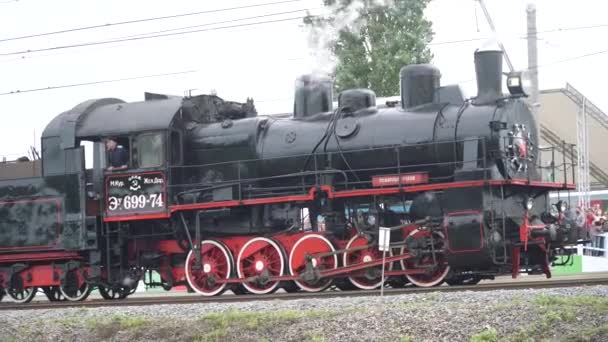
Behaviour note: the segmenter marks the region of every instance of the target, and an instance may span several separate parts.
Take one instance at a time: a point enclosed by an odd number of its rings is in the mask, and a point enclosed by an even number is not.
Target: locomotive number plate
[[[372,176],[372,184],[374,187],[391,186],[402,184],[403,185],[410,185],[428,183],[429,179],[427,172],[420,172],[416,173],[410,173],[398,175],[392,175]]]
[[[163,212],[166,207],[166,187],[164,174],[159,172],[149,172],[151,173],[131,174],[125,174],[111,175],[106,178],[106,216],[113,216],[137,213],[154,213]]]

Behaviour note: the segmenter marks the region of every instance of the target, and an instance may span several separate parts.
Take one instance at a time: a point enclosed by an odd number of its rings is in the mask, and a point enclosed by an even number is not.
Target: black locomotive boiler
[[[33,177],[5,177],[0,182],[0,292],[20,302],[30,301],[39,288],[52,300],[83,300],[95,286],[106,299],[126,298],[140,281],[170,289],[181,284],[205,296],[217,295],[225,290],[263,294],[282,288],[288,291],[321,291],[334,284],[341,288],[374,289],[386,281],[396,287],[410,282],[417,286],[472,283],[501,274],[544,273],[550,277],[550,265],[565,246],[586,238],[586,232],[563,219],[563,206],[550,204],[549,191],[572,189],[565,174],[563,181],[543,181],[536,121],[523,99],[520,74],[509,74],[509,96],[502,92],[502,54],[498,51],[475,52],[478,96],[467,100],[458,86],[441,86],[439,69],[429,65],[410,65],[401,69],[401,100],[378,105],[373,90],[349,89],[339,93],[335,110],[331,80],[311,75],[297,79],[293,114],[259,116],[251,99],[244,103],[228,102],[212,95],[181,97],[147,93],[145,102],[128,103],[110,98],[86,101],[54,118],[43,132],[41,168],[35,168],[41,161],[4,165],[18,170],[34,168]],[[103,140],[111,136],[129,151],[128,170],[108,171]],[[384,263],[379,248],[379,231],[390,231],[390,243]],[[85,168],[85,148],[91,148],[93,168]],[[151,279],[151,272],[160,274],[160,281]]]

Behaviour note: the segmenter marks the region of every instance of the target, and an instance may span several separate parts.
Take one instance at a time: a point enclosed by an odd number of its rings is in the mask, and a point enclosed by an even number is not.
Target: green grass
[[[608,311],[608,298],[584,295],[578,296],[563,296],[542,294],[534,297],[533,304],[537,306],[536,310],[540,317],[537,321],[532,323],[528,328],[520,330],[509,337],[500,341],[521,342],[527,342],[544,341],[543,337],[549,333],[553,334],[558,331],[560,326],[568,323],[572,324],[576,324],[577,316],[578,312],[591,312],[599,314],[603,314]],[[587,341],[593,336],[608,334],[608,324],[601,327],[584,327],[584,324],[578,327],[579,332],[571,336],[562,336],[560,340],[567,341]]]
[[[311,335],[310,340],[310,342],[324,342],[325,340],[325,339],[324,335],[315,333],[316,334]]]
[[[470,337],[470,342],[497,342],[499,341],[498,334],[496,330],[496,329],[489,327],[491,328],[487,328],[480,332]]]
[[[145,326],[151,322],[147,319],[142,317],[138,317],[123,315],[114,315],[105,319],[95,318],[91,318],[85,321],[85,327],[94,332],[99,337],[103,339],[110,339],[120,331],[135,329]]]
[[[604,297],[591,296],[587,295],[575,296],[567,296],[567,297],[552,295],[540,295],[536,297],[534,302],[538,305],[546,307],[562,307],[566,306],[571,307],[583,307],[587,309],[591,308],[600,312],[608,311],[608,298]]]
[[[148,319],[141,317],[135,317],[124,315],[115,315],[106,319],[92,318],[86,321],[86,325],[91,328],[95,329],[101,326],[112,325],[122,330],[131,329],[139,327],[149,323]]]
[[[559,327],[566,324],[579,325],[577,333],[570,336],[558,336],[562,341],[589,341],[592,337],[608,335],[608,324],[600,327],[585,327],[583,322],[577,322],[577,315],[583,312],[587,313],[604,314],[608,311],[608,298],[584,295],[578,296],[563,296],[542,294],[535,297],[531,302],[539,318],[527,327],[520,329],[509,336],[500,337],[495,329],[488,328],[470,337],[470,342],[530,342],[545,341],[548,336],[559,335]],[[493,309],[499,310],[514,306],[522,305],[526,302],[521,298],[517,298],[511,303],[497,305]]]
[[[594,338],[600,337],[608,338],[608,323],[598,327],[593,327],[586,329],[577,332],[562,338],[562,341],[575,342],[581,341],[581,342],[585,341],[590,341]]]
[[[281,310],[268,312],[254,312],[239,310],[230,310],[228,311],[208,314],[199,318],[199,321],[203,322],[209,326],[206,333],[195,337],[194,341],[198,342],[217,341],[224,340],[230,331],[241,330],[257,331],[269,329],[273,329],[280,324],[287,324],[295,322],[302,319],[323,318],[333,316],[334,312],[317,310],[311,311]],[[317,341],[324,341],[323,335],[312,335],[310,340]]]

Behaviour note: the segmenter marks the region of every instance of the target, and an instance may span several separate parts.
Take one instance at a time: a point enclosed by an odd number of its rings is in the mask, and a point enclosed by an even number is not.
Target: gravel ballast
[[[128,307],[72,308],[41,310],[0,311],[0,341],[316,341],[567,341],[608,341],[608,286],[594,286],[551,289],[503,290],[483,292],[439,292],[380,297],[371,297],[259,301],[240,303],[217,303]]]

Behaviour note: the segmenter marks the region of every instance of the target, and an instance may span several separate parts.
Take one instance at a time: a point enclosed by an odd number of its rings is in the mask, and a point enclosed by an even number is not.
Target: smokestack
[[[311,116],[317,114],[331,111],[333,103],[333,83],[329,77],[312,75],[303,75],[296,80],[294,110],[294,118],[302,118]]]
[[[474,57],[478,92],[477,97],[473,100],[473,104],[478,105],[484,105],[491,104],[502,98],[503,98],[502,87],[502,63],[503,55],[502,51],[496,50],[490,50],[482,51],[476,50]]]

